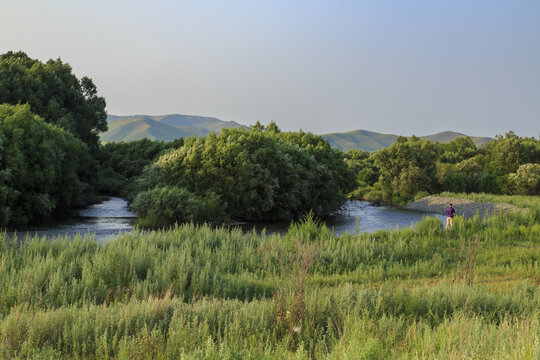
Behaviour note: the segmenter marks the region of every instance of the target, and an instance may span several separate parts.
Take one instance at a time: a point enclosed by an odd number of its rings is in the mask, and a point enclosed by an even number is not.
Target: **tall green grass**
[[[523,214],[498,214],[490,218],[456,219],[453,229],[444,231],[439,220],[425,218],[416,227],[370,234],[348,234],[338,237],[311,218],[291,226],[288,234],[268,236],[232,230],[187,224],[164,231],[133,232],[102,245],[90,236],[49,240],[42,238],[9,239],[0,233],[0,358],[17,358],[236,359],[313,358],[357,359],[472,358],[514,358],[537,359],[540,355],[540,223],[537,211]],[[468,261],[474,263],[467,278],[457,276],[461,265]]]
[[[378,290],[360,290],[348,284],[332,289],[316,289],[309,291],[306,297],[306,314],[296,328],[291,328],[275,314],[275,301],[269,299],[246,302],[234,300],[204,298],[187,304],[168,295],[107,305],[95,305],[78,308],[73,306],[51,310],[27,308],[18,308],[2,319],[0,334],[3,340],[0,349],[4,357],[25,357],[42,352],[65,356],[97,358],[138,358],[179,358],[183,354],[189,354],[195,358],[205,358],[213,354],[215,358],[240,356],[289,358],[300,354],[300,358],[355,357],[358,350],[367,351],[364,358],[392,358],[399,356],[406,358],[418,351],[425,352],[428,357],[438,354],[443,358],[453,358],[443,350],[450,346],[456,352],[488,358],[510,351],[523,357],[527,348],[532,356],[540,353],[538,337],[540,330],[540,292],[536,286],[524,285],[516,287],[502,295],[490,292],[485,288],[471,288],[461,285],[414,289],[402,289],[382,288]],[[497,343],[497,335],[506,334],[502,344]],[[524,345],[518,349],[511,348],[516,341]],[[467,342],[457,348],[459,341]],[[489,331],[485,335],[476,331]],[[478,344],[476,338],[484,338]]]

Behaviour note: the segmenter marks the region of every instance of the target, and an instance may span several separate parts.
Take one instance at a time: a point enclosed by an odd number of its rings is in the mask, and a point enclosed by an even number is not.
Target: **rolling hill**
[[[345,133],[333,133],[321,135],[333,146],[340,149],[346,151],[353,149],[358,149],[371,152],[391,145],[398,137],[397,135],[380,133],[363,130],[357,130]],[[460,137],[465,137],[466,135],[461,133],[449,131],[429,135],[419,137],[424,138],[432,142],[437,142],[446,143]],[[488,137],[471,137],[472,141],[478,146],[483,145],[492,139]]]
[[[452,141],[459,137],[463,137],[468,136],[461,133],[449,131],[445,131],[431,135],[423,136],[420,138],[425,138],[432,142],[436,142],[445,143]],[[478,146],[482,145],[492,140],[492,138],[488,137],[478,137],[470,136],[471,140]]]
[[[322,135],[322,137],[329,141],[330,145],[345,151],[353,149],[359,149],[365,151],[374,151],[392,144],[398,137],[397,135],[389,134],[385,134],[363,130],[356,130],[345,133],[331,133]]]
[[[231,121],[223,121],[218,118],[176,114],[154,116],[148,115],[117,116],[113,115],[108,115],[108,131],[101,135],[101,142],[110,142],[131,141],[146,138],[153,140],[171,141],[178,138],[183,138],[191,136],[204,136],[212,132],[218,132],[223,128],[248,128],[247,126]],[[330,142],[330,146],[346,151],[353,149],[358,149],[371,152],[389,146],[399,137],[393,134],[386,134],[363,130],[356,130],[350,132],[325,134],[321,136]],[[466,135],[458,132],[447,131],[421,137],[433,142],[440,142],[445,143]],[[488,137],[470,137],[476,145],[482,145],[492,139]]]
[[[102,134],[100,138],[102,142],[115,142],[139,140],[145,138],[156,140],[171,141],[178,138],[182,138],[192,136],[203,136],[213,132],[218,132],[223,128],[248,128],[233,121],[223,121],[219,119],[211,117],[172,114],[155,116],[147,115],[120,116],[112,115],[108,115],[108,131]]]

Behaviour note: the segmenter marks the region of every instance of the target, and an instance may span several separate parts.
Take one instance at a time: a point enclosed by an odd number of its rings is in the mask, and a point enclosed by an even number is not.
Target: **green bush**
[[[414,200],[419,200],[426,197],[430,195],[430,193],[426,191],[421,191],[415,194],[417,195],[414,196]]]
[[[259,220],[296,219],[311,211],[317,216],[328,215],[340,208],[355,185],[354,174],[347,166],[340,151],[331,149],[329,143],[318,136],[308,133],[282,133],[274,129],[262,131],[258,128],[253,128],[249,131],[241,129],[224,129],[218,134],[211,134],[205,137],[187,139],[184,145],[159,157],[152,166],[146,168],[139,182],[139,191],[146,191],[156,187],[176,187],[183,188],[203,199],[209,192],[218,195],[226,212],[233,220]]]
[[[213,194],[208,194],[204,197],[197,196],[184,188],[172,187],[158,187],[151,190],[138,193],[133,203],[133,208],[139,215],[143,219],[141,224],[153,226],[161,226],[183,222],[201,222],[210,219],[217,221],[225,219],[225,213],[217,195]]]
[[[416,224],[415,229],[420,233],[427,235],[433,235],[440,234],[443,229],[443,225],[442,221],[438,218],[431,216],[424,216],[421,221]]]
[[[385,200],[391,200],[393,197],[398,196],[406,200],[410,199],[419,191],[432,191],[436,170],[436,160],[438,156],[438,150],[437,145],[414,136],[410,138],[400,137],[390,146],[373,153],[374,165],[379,168],[380,177],[378,183],[382,190]]]
[[[368,186],[364,187],[359,187],[352,191],[349,197],[354,200],[364,200],[367,193],[373,189],[373,187],[371,186]]]
[[[377,188],[372,187],[371,189],[364,193],[363,199],[372,203],[378,204],[382,203],[385,199],[383,191]]]

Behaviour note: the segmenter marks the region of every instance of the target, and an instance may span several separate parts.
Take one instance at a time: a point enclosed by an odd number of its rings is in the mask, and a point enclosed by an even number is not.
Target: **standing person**
[[[446,209],[447,221],[446,225],[446,229],[447,229],[453,225],[453,219],[454,215],[456,212],[451,203],[449,203],[447,208]]]

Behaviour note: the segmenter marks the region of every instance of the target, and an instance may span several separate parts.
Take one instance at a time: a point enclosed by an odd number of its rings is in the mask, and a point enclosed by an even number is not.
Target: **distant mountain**
[[[223,128],[248,128],[233,121],[225,121],[212,117],[208,117],[174,114],[157,116],[145,115],[120,116],[112,115],[108,115],[108,131],[101,135],[101,142],[115,142],[139,140],[145,138],[156,140],[171,141],[178,138],[182,138],[192,136],[204,136],[212,132],[218,132]]]
[[[248,128],[247,126],[231,121],[223,121],[214,117],[209,117],[175,114],[153,116],[149,115],[118,116],[114,115],[108,115],[108,131],[101,135],[101,142],[115,142],[139,140],[145,138],[156,140],[171,141],[178,138],[183,138],[191,136],[204,136],[212,132],[218,132],[223,128]],[[389,146],[397,140],[398,136],[393,134],[385,134],[364,130],[356,130],[345,133],[333,133],[321,135],[329,142],[331,146],[346,151],[353,149],[358,149],[371,152]],[[421,137],[433,142],[437,141],[443,143],[449,142],[457,138],[467,136],[461,133],[447,131]],[[492,139],[488,137],[470,137],[476,145],[482,145]]]
[[[432,142],[448,143],[459,137],[465,137],[469,135],[466,135],[461,133],[449,131],[445,131],[431,135],[423,136],[420,138],[425,138]],[[478,146],[487,143],[493,139],[489,137],[479,137],[469,136],[474,143]]]
[[[345,151],[353,149],[358,149],[366,151],[374,151],[392,144],[398,137],[397,135],[389,134],[385,134],[363,130],[356,130],[345,133],[331,133],[322,135],[322,137],[329,141],[330,145]]]
[[[322,137],[329,141],[330,145],[345,151],[353,149],[357,149],[365,151],[375,151],[384,147],[390,146],[399,136],[392,134],[385,134],[363,130],[356,130],[345,133],[333,133],[321,135]],[[446,143],[460,137],[464,137],[468,135],[456,132],[446,131],[430,135],[422,136],[419,138],[424,138],[432,142],[437,142]],[[471,137],[472,141],[478,146],[488,142],[492,139],[488,137]]]

